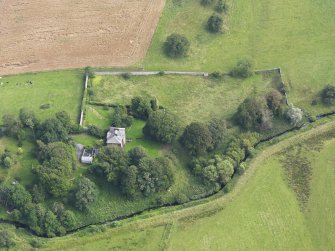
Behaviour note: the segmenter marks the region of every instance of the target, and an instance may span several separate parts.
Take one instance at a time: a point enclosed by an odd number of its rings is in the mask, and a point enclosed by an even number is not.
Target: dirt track
[[[33,0],[0,0],[1,17],[0,22],[0,75],[20,73],[24,72],[83,67],[88,65],[99,66],[124,66],[134,63],[144,57],[149,46],[165,1],[161,0]]]

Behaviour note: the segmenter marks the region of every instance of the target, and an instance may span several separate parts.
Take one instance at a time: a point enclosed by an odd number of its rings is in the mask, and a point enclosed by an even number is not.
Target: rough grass
[[[11,113],[15,115],[18,115],[20,109],[25,107],[35,112],[40,119],[44,119],[53,116],[56,112],[65,110],[69,113],[73,121],[74,122],[78,123],[83,86],[83,72],[79,71],[60,71],[31,74],[26,74],[11,76],[5,76],[0,79],[0,119],[6,113]],[[42,104],[50,104],[50,109],[39,109]],[[28,83],[30,80],[32,84]]]
[[[94,125],[102,129],[106,129],[106,130],[110,127],[112,118],[113,108],[103,107],[100,106],[86,105],[85,112],[84,126],[93,125]]]
[[[204,27],[209,16],[213,13],[213,9],[202,7],[198,1],[190,0],[177,1],[173,0],[168,0],[156,32],[151,46],[143,63],[146,69],[155,70],[201,70],[212,71],[216,70],[229,71],[240,58],[253,58],[256,69],[263,69],[277,67],[282,67],[290,92],[290,100],[296,105],[301,106],[311,113],[316,114],[335,109],[335,106],[328,107],[321,105],[311,106],[311,102],[325,85],[335,81],[334,62],[335,53],[333,46],[335,42],[335,37],[333,31],[335,27],[335,19],[333,14],[335,10],[335,2],[331,0],[285,0],[281,1],[261,0],[250,1],[246,0],[235,1],[229,0],[229,11],[224,21],[227,28],[223,35],[214,35],[207,32]],[[172,60],[164,56],[162,46],[167,36],[175,32],[183,34],[191,41],[191,50],[187,58]]]
[[[298,146],[287,149],[284,154],[282,158],[282,164],[285,170],[290,187],[291,187],[296,194],[299,201],[302,207],[305,208],[309,198],[311,188],[310,184],[310,180],[312,175],[312,171],[311,164],[309,158],[303,150],[299,144]]]
[[[0,166],[0,174],[4,179],[3,181],[5,184],[9,184],[15,180],[17,180],[24,185],[28,185],[32,183],[34,178],[32,172],[32,166],[38,164],[38,162],[33,155],[33,144],[25,141],[22,147],[23,151],[22,155],[17,154],[18,148],[17,141],[11,138],[4,137],[0,139],[0,153],[1,155],[6,148],[12,153],[15,160],[15,164],[11,167],[7,168]]]
[[[121,77],[115,76],[97,76],[94,80],[93,85],[94,95],[92,98],[93,101],[109,104],[121,104],[125,105],[130,103],[132,97],[137,96],[142,96],[150,98],[156,97],[160,105],[177,114],[185,124],[192,121],[205,121],[215,116],[229,118],[234,114],[239,104],[248,96],[262,93],[272,87],[272,78],[264,78],[260,75],[256,75],[243,81],[226,77],[221,80],[214,80],[202,77],[186,76],[166,76],[132,76],[129,80],[125,80]],[[88,118],[93,115],[87,115]]]

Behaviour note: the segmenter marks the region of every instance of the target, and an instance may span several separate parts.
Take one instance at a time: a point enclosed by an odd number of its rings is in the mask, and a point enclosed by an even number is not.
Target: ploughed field
[[[121,66],[131,64],[141,59],[145,54],[149,45],[161,12],[164,6],[164,0],[138,0],[80,1],[52,0],[46,1],[38,0],[34,1],[20,0],[5,0],[0,2],[1,15],[0,26],[1,45],[0,50],[0,74],[11,74],[34,71],[69,68],[76,68],[89,65],[100,66]]]

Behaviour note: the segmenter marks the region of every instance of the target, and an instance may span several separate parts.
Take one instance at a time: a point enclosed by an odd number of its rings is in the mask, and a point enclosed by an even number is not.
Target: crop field
[[[0,51],[0,74],[13,74],[25,72],[83,67],[88,65],[101,66],[122,66],[132,64],[143,58],[149,45],[161,12],[164,6],[165,0],[138,0],[124,1],[120,0],[102,1],[76,1],[56,0],[46,1],[40,0],[34,1],[20,0],[8,1],[0,1],[0,9],[7,10],[2,13],[0,25],[1,44]]]
[[[54,72],[50,72],[34,74],[25,74],[0,78],[0,119],[5,113],[10,113],[14,115],[18,115],[20,108],[27,108],[35,112],[40,119],[44,119],[47,117],[53,116],[56,112],[64,110],[68,112],[74,122],[79,121],[79,113],[84,83],[82,72],[78,71],[58,71]],[[47,106],[43,109],[43,105]]]
[[[115,229],[105,229],[103,234],[96,228],[97,233],[82,236],[76,235],[66,237],[60,240],[53,240],[44,247],[48,249],[58,248],[70,250],[92,250],[98,246],[107,250],[117,246],[118,250],[128,250],[131,244],[134,249],[159,250],[163,249],[168,250],[226,250],[332,250],[335,244],[333,239],[335,222],[333,215],[335,208],[335,199],[333,194],[328,192],[334,190],[334,158],[335,140],[329,140],[334,131],[334,121],[283,141],[264,150],[250,164],[246,174],[240,177],[232,191],[216,200],[205,204],[131,223]],[[291,188],[286,171],[287,167],[283,163],[283,157],[292,152],[292,148],[296,149],[300,148],[300,156],[308,159],[311,164],[312,175],[310,181],[311,192],[306,207],[302,208],[299,202],[299,195]],[[141,233],[147,233],[146,237],[142,237]],[[108,241],[111,235],[113,241]],[[139,231],[134,231],[135,227]]]
[[[137,96],[141,96],[151,98],[156,97],[162,106],[179,116],[183,123],[188,123],[194,121],[205,121],[215,116],[220,117],[230,118],[235,112],[240,103],[248,96],[262,93],[267,91],[273,86],[272,78],[264,78],[260,75],[256,75],[244,81],[226,77],[221,80],[214,80],[209,78],[190,76],[166,76],[133,76],[127,80],[117,76],[97,76],[93,82],[93,92],[92,101],[108,104],[130,104],[131,98]],[[87,115],[88,118],[93,115]]]
[[[166,6],[154,37],[153,42],[143,63],[146,69],[157,70],[215,71],[213,70],[229,71],[240,58],[253,58],[256,69],[266,69],[276,67],[282,67],[285,79],[290,91],[291,102],[302,107],[314,115],[325,111],[334,110],[335,106],[329,107],[321,105],[311,105],[311,103],[326,84],[335,82],[334,62],[335,52],[333,48],[335,37],[333,31],[335,27],[335,20],[333,14],[335,10],[335,2],[331,0],[285,0],[281,1],[263,0],[250,1],[246,0],[234,1],[227,1],[229,6],[228,14],[224,16],[225,29],[224,34],[214,35],[207,32],[205,26],[208,18],[213,12],[213,7],[202,7],[198,1],[190,0],[177,1],[173,0],[167,0]],[[186,58],[171,60],[163,55],[163,44],[167,36],[175,32],[185,35],[191,43],[191,48],[189,54]]]

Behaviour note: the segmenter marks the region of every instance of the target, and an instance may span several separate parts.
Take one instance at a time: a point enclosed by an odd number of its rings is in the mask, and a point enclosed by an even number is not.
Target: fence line
[[[79,125],[82,126],[83,126],[84,112],[86,100],[87,91],[88,83],[88,74],[86,74],[84,88],[83,96],[82,101],[81,108],[80,121]]]
[[[142,76],[161,75],[159,74],[166,75],[181,75],[200,76],[209,76],[209,73],[207,72],[188,72],[170,71],[151,71],[147,72],[143,71],[144,72],[139,71],[135,71],[133,72],[95,72],[95,75],[99,75],[101,76],[108,75],[115,76],[119,76],[124,74],[128,74],[132,76]]]

